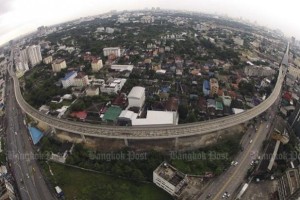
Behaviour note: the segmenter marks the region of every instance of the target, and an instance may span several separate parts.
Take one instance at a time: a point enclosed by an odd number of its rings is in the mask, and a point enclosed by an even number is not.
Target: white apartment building
[[[96,86],[101,87],[99,86],[105,85],[105,80],[103,79],[99,79],[93,78],[90,80],[88,81],[90,82],[92,86]]]
[[[144,87],[136,86],[135,88],[134,86],[128,95],[128,101],[129,103],[128,107],[137,107],[141,108],[144,104],[145,100],[145,89]]]
[[[52,68],[53,72],[59,72],[62,70],[60,69],[65,69],[67,67],[66,62],[64,59],[58,59],[54,60],[52,64]]]
[[[28,71],[29,70],[28,63],[24,62],[23,62],[20,60],[16,61],[15,62],[16,70],[20,72]]]
[[[154,17],[152,16],[143,16],[141,19],[141,23],[153,23],[154,21]]]
[[[120,57],[121,55],[121,51],[119,47],[110,47],[106,48],[103,48],[103,50],[104,56],[108,56],[112,54],[113,54],[117,57]]]
[[[44,64],[50,64],[53,60],[52,56],[47,56],[49,57],[45,57],[43,60]]]
[[[34,66],[38,64],[42,61],[41,50],[40,45],[32,45],[27,48],[27,53],[31,66]]]
[[[80,87],[84,87],[88,85],[89,83],[88,78],[89,77],[82,72],[79,72],[75,78],[74,79],[73,86]]]
[[[109,27],[106,27],[106,33],[112,34],[113,32],[114,34],[114,29]]]
[[[95,96],[99,95],[99,87],[91,86],[87,88],[86,91],[86,95],[89,96]]]
[[[103,63],[101,59],[96,59],[94,60],[93,60],[91,64],[92,70],[93,72],[97,72],[103,67]]]
[[[63,87],[64,88],[68,88],[70,86],[74,85],[74,80],[77,75],[77,72],[76,71],[72,71],[72,72],[67,73],[63,79],[61,80]]]
[[[22,61],[23,62],[29,63],[27,62],[29,62],[29,58],[27,53],[27,49],[22,49],[24,50],[20,50],[20,57]]]
[[[153,181],[156,185],[164,190],[173,196],[179,196],[181,191],[182,187],[187,186],[188,182],[188,180],[187,175],[185,175],[169,164],[165,162],[164,162],[153,171]]]
[[[114,79],[113,81],[107,84],[104,84],[100,87],[100,91],[104,93],[112,94],[112,93],[116,94],[121,90],[125,83],[126,83],[127,79]]]
[[[105,28],[103,27],[98,27],[96,30],[96,32],[104,32],[105,30]]]

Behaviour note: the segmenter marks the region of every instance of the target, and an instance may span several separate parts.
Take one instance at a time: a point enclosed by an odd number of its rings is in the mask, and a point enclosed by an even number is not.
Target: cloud
[[[1,4],[0,9],[0,15],[4,14],[8,12],[12,9],[12,1],[10,0],[0,0],[0,6]]]

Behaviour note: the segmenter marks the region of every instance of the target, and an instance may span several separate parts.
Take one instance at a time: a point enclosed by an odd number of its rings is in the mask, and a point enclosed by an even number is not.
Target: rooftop
[[[128,110],[123,110],[119,116],[119,118],[135,119],[137,118],[137,114],[132,111]]]
[[[184,181],[185,176],[186,175],[182,173],[177,170],[177,169],[165,162],[164,162],[157,168],[156,168],[154,172],[164,179],[170,183],[174,186],[176,187],[183,179]]]
[[[104,115],[103,119],[107,121],[116,121],[116,120],[119,116],[122,111],[122,109],[120,107],[116,106],[112,106],[108,108]]]
[[[38,129],[34,127],[30,127],[30,126],[28,127],[32,140],[32,141],[34,145],[38,143],[43,136],[43,133]]]
[[[83,72],[79,72],[75,78],[79,78],[80,79],[85,77],[87,75]]]
[[[52,62],[55,64],[59,64],[65,61],[64,59],[57,59]],[[48,57],[49,57],[49,56],[48,55]]]
[[[92,63],[96,63],[95,64],[99,62],[101,60],[97,59],[93,59],[92,62]]]
[[[158,111],[148,110],[147,113],[147,117],[145,118],[139,118],[132,120],[132,124],[133,126],[146,125],[170,125],[172,124],[177,125],[178,121],[177,114],[177,112],[162,111]]]
[[[73,117],[75,117],[82,120],[86,119],[87,115],[87,112],[85,111],[81,111],[77,112],[72,112],[71,115]]]
[[[63,79],[64,80],[66,80],[73,76],[75,73],[77,76],[77,72],[75,71],[70,71],[72,72],[68,72]]]
[[[136,86],[135,87],[134,86],[128,95],[128,98],[133,98],[140,99],[145,93],[145,89],[144,87]]]
[[[117,50],[121,48],[119,47],[105,47],[107,48],[103,48],[103,50]]]

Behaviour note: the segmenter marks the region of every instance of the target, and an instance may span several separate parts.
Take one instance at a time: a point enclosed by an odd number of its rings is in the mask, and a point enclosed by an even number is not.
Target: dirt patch
[[[273,199],[272,197],[275,191],[277,191],[278,182],[275,180],[271,181],[267,180],[268,181],[264,181],[257,183],[251,183],[242,198],[244,200],[269,200]]]

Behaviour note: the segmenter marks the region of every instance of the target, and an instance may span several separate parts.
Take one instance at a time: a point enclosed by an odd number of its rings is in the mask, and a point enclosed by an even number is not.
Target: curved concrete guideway
[[[21,109],[31,117],[38,121],[42,121],[52,127],[61,130],[73,133],[87,136],[107,138],[128,139],[138,140],[139,139],[157,139],[174,138],[208,134],[212,132],[224,129],[246,122],[266,111],[276,100],[280,94],[286,71],[286,67],[280,63],[279,72],[277,82],[271,94],[267,99],[257,106],[253,108],[238,114],[220,118],[212,120],[186,124],[182,124],[175,126],[171,126],[155,127],[151,126],[135,127],[108,126],[100,125],[94,125],[85,123],[59,119],[42,113],[30,106],[24,99],[21,93],[18,79],[14,73],[12,67],[10,67],[9,72],[13,80],[16,99]],[[285,59],[288,54],[289,43],[284,57]]]

